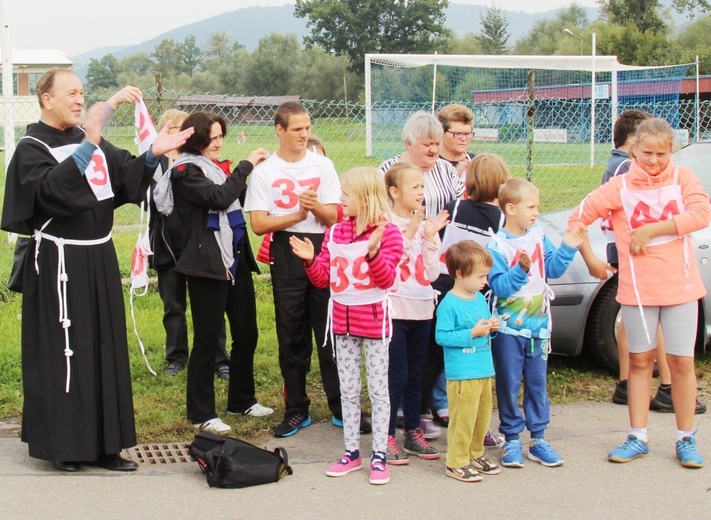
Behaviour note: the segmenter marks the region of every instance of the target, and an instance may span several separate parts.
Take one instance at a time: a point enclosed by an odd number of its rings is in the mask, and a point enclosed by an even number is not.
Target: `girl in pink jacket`
[[[362,468],[359,447],[361,372],[361,354],[365,351],[368,392],[372,404],[373,450],[369,483],[374,484],[385,484],[390,481],[386,465],[387,434],[390,411],[388,387],[388,345],[391,332],[388,291],[396,281],[397,266],[403,255],[402,235],[396,226],[388,222],[390,216],[382,174],[375,168],[363,167],[350,170],[341,178],[344,219],[326,231],[321,253],[316,257],[310,241],[291,236],[290,243],[294,253],[305,261],[307,274],[314,285],[321,288],[330,285],[329,321],[330,333],[335,335],[335,350],[340,383],[344,436],[346,452],[343,458],[328,468],[326,474],[335,478]]]
[[[619,284],[617,300],[621,305],[629,342],[630,368],[628,384],[630,432],[625,442],[608,455],[610,461],[623,463],[649,454],[647,423],[658,327],[661,323],[667,346],[666,357],[671,371],[674,407],[677,426],[676,454],[684,467],[697,468],[703,466],[703,460],[697,449],[693,425],[696,395],[696,379],[694,367],[694,353],[698,315],[697,301],[705,295],[705,290],[697,265],[691,233],[708,226],[711,219],[711,204],[699,180],[690,169],[673,166],[670,160],[675,133],[663,119],[649,119],[639,125],[630,154],[633,160],[628,173],[615,177],[590,194],[573,212],[568,224],[586,226],[611,212],[619,258]]]

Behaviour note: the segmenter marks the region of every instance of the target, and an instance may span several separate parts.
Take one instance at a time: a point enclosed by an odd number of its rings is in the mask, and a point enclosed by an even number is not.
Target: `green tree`
[[[202,52],[196,43],[196,38],[193,34],[186,36],[179,48],[183,58],[183,71],[191,77],[198,71],[202,58]]]
[[[448,0],[296,0],[295,15],[300,18],[308,18],[307,26],[312,34],[304,38],[306,46],[317,45],[328,51],[348,57],[351,70],[362,74],[364,70],[364,54],[369,53],[428,53],[437,50],[445,50],[450,31],[444,27],[445,17],[444,9],[449,5]]]
[[[577,29],[581,30],[588,25],[585,9],[574,3],[567,8],[560,10],[554,20],[540,20],[535,22],[530,32],[516,43],[513,50],[514,54],[536,55],[579,54],[579,41],[565,34],[562,28]],[[589,43],[584,53],[589,55],[590,49]]]
[[[617,55],[620,62],[629,65],[649,66],[654,65],[667,65],[679,63],[677,46],[670,40],[665,32],[642,31],[632,24],[623,25],[611,24],[596,24],[595,28],[598,35],[598,53],[602,55]]]
[[[478,39],[477,36],[471,33],[468,33],[460,37],[456,36],[452,37],[449,42],[449,49],[452,54],[484,54],[481,44]]]
[[[88,89],[96,90],[103,90],[117,87],[119,85],[117,76],[119,72],[119,62],[117,58],[111,54],[106,54],[99,60],[91,57],[88,67],[86,77]]]
[[[244,80],[245,94],[252,95],[285,95],[298,93],[294,80],[296,76],[293,72],[300,67],[302,57],[301,46],[296,35],[292,33],[287,35],[272,33],[271,35],[261,38],[256,49],[249,59],[246,67]]]
[[[214,71],[218,78],[220,93],[231,94],[243,94],[246,92],[244,83],[247,70],[247,66],[251,56],[241,44],[233,43],[232,52],[226,56],[222,62],[216,63],[207,70]]]
[[[154,51],[150,56],[156,62],[155,71],[161,74],[162,78],[171,78],[179,74],[183,69],[183,59],[181,53],[181,45],[172,39],[163,39],[156,47]]]
[[[678,48],[680,62],[693,62],[698,54],[700,61],[700,70],[701,74],[707,74],[711,73],[711,42],[708,37],[711,32],[711,15],[705,15],[692,22],[678,37],[676,41]]]
[[[508,43],[510,35],[508,31],[509,22],[502,13],[500,9],[493,4],[485,10],[485,14],[481,18],[482,30],[481,34],[476,37],[481,47],[483,54],[493,55],[506,54],[510,49]]]
[[[642,33],[647,32],[658,33],[667,31],[668,27],[662,10],[663,6],[661,0],[597,0],[604,18],[617,25],[633,25]],[[711,9],[711,5],[708,0],[671,0],[671,6],[679,13],[686,13],[691,17],[694,12],[698,10],[704,12]]]
[[[364,86],[364,82],[362,77],[348,70],[348,59],[344,56],[336,56],[317,47],[312,47],[302,51],[297,77],[295,81],[296,90],[300,93],[303,98],[321,100],[357,100]]]
[[[123,72],[133,72],[140,76],[151,74],[156,64],[151,59],[147,53],[143,52],[139,52],[128,56],[120,60],[119,68]]]
[[[206,42],[203,46],[202,52],[203,56],[203,70],[208,70],[211,68],[217,68],[220,64],[224,64],[235,50],[233,46],[234,44],[233,40],[224,32],[215,32],[210,34]]]

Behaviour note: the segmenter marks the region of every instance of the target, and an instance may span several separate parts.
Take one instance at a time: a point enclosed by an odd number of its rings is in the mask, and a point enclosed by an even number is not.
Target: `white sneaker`
[[[247,410],[243,412],[243,415],[254,417],[264,417],[272,414],[274,411],[272,408],[266,407],[260,404],[261,403],[256,403]]]
[[[215,418],[202,423],[193,423],[193,427],[202,431],[209,431],[217,433],[223,433],[231,430],[232,428],[221,420],[220,418]]]

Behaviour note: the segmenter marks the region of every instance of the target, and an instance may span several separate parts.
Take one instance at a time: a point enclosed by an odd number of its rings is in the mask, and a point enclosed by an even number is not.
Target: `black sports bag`
[[[210,487],[239,488],[269,483],[276,482],[282,477],[294,473],[288,463],[288,457],[286,452],[283,448],[279,447],[271,451],[266,450],[241,440],[206,432],[199,432],[189,446],[189,453],[198,463],[202,472],[205,476]]]

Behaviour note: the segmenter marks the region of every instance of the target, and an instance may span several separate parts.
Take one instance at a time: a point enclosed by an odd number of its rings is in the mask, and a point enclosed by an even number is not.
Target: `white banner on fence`
[[[476,141],[499,141],[499,130],[496,128],[473,128],[474,135],[473,140]]]
[[[550,129],[534,129],[534,142],[567,143],[567,130],[559,128],[552,128]]]

